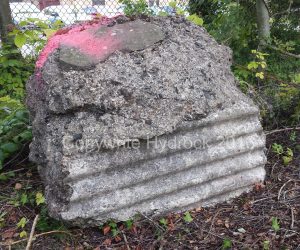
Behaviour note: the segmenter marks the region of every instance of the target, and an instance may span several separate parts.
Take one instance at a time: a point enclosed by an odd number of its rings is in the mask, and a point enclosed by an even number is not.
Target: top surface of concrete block
[[[85,40],[80,40],[80,43],[70,44],[66,43],[66,45],[62,39],[60,46],[60,51],[59,60],[69,66],[77,68],[89,68],[104,60],[116,51],[132,52],[135,51],[142,50],[164,39],[164,34],[158,26],[139,20],[128,22],[119,24],[117,23],[112,26],[102,26],[86,31],[87,34],[83,34],[83,36],[89,35],[94,44],[93,53],[88,53],[92,50],[86,51],[81,48],[86,47]]]

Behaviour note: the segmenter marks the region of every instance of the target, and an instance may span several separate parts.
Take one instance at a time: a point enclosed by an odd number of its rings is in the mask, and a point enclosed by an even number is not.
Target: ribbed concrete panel
[[[251,189],[255,183],[263,181],[265,176],[265,138],[259,119],[259,111],[255,104],[237,88],[235,79],[231,71],[231,54],[229,49],[220,45],[210,37],[204,29],[176,16],[164,18],[150,18],[146,20],[130,20],[124,17],[112,20],[104,19],[97,23],[87,24],[67,30],[50,40],[46,50],[41,55],[36,73],[27,84],[28,94],[27,102],[32,116],[34,137],[31,147],[30,159],[39,165],[39,170],[44,182],[48,209],[51,216],[81,226],[98,225],[110,219],[125,220],[139,213],[162,215],[169,212],[210,205],[227,200]],[[82,42],[78,38],[74,44],[71,37],[77,32],[78,37],[84,38]]]
[[[164,212],[180,210],[181,207],[192,207],[196,205],[207,205],[233,197],[249,189],[256,182],[262,181],[265,175],[264,166],[266,159],[264,152],[265,140],[255,109],[246,109],[244,114],[239,114],[232,109],[219,112],[192,126],[183,126],[175,133],[156,138],[157,142],[148,149],[146,142],[137,149],[127,148],[121,148],[117,151],[90,155],[86,157],[74,156],[64,161],[65,166],[72,173],[65,178],[64,183],[72,189],[68,210],[61,214],[65,220],[78,220],[79,216],[83,220],[100,217],[99,221],[112,218],[117,214],[119,219],[125,220],[136,213],[141,212],[145,213],[154,212],[158,206]],[[186,149],[183,145],[183,141],[192,141],[194,146],[198,142],[203,142],[194,147]],[[177,141],[176,146],[171,148],[164,145],[169,141]],[[215,192],[204,191],[211,188]],[[84,210],[84,217],[80,216]],[[173,204],[173,199],[177,201]],[[132,154],[135,149],[136,153]]]

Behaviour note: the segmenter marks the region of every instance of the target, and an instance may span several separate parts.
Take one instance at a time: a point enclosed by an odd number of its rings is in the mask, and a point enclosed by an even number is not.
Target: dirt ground
[[[34,201],[37,192],[42,192],[43,188],[35,166],[32,166],[24,161],[14,165],[13,170],[16,176],[6,181],[0,181],[0,249],[25,249],[34,219],[39,213],[39,219],[35,229],[35,235],[31,243],[32,249],[66,249],[118,249],[122,250],[137,249],[255,249],[300,249],[300,132],[285,131],[275,131],[267,136],[267,150],[268,162],[266,166],[267,176],[264,183],[257,183],[251,192],[243,195],[229,202],[223,203],[214,207],[206,208],[199,207],[184,214],[170,214],[162,218],[150,218],[144,215],[138,215],[133,222],[129,221],[120,223],[110,222],[97,228],[81,229],[67,226],[48,217],[44,204],[36,205]],[[275,143],[282,145],[284,152],[289,148],[293,151],[292,161],[288,165],[283,164],[282,154],[273,153],[272,146]],[[17,225],[23,217],[28,221],[24,227]],[[20,234],[23,230],[27,232],[27,237],[20,238]],[[25,192],[27,200],[23,197]]]

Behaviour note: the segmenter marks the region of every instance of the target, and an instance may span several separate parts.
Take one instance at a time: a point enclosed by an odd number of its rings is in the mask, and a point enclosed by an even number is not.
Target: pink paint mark
[[[102,17],[103,18],[68,28],[60,30],[53,35],[49,40],[47,44],[40,54],[38,59],[36,65],[37,72],[42,68],[47,60],[48,56],[52,53],[58,48],[63,45],[70,47],[74,47],[83,53],[97,60],[100,60],[106,58],[108,54],[109,54],[116,50],[120,43],[109,33],[104,35],[105,36],[97,37],[93,34],[103,25],[105,25],[111,22],[111,18]]]

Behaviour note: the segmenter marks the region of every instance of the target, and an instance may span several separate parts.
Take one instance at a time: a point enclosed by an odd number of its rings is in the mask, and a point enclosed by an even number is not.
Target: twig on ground
[[[30,234],[29,238],[27,243],[26,250],[30,250],[33,239],[34,234],[36,225],[38,221],[39,217],[39,215],[38,213],[35,217],[35,219],[34,219]]]
[[[282,185],[278,193],[277,199],[279,202],[281,194],[281,193],[283,189],[288,183],[292,181],[292,179],[290,179]]]
[[[166,230],[162,227],[157,223],[150,218],[144,214],[140,213],[142,216],[150,222],[157,228],[164,232]]]
[[[260,199],[252,201],[251,204],[254,204],[268,199],[272,199],[277,196],[269,196],[271,197],[267,197]]]
[[[36,238],[47,235],[51,234],[60,233],[67,234],[72,237],[73,235],[70,233],[66,231],[54,230],[53,231],[45,232],[44,233],[36,234],[34,238],[36,239]],[[7,247],[14,245],[27,241],[29,239],[25,238],[27,239],[24,239],[16,241],[5,243],[0,243],[0,246],[9,246]]]
[[[129,245],[128,242],[127,238],[124,232],[122,230],[121,233],[122,235],[127,248],[127,250],[131,250]]]
[[[294,227],[294,209],[295,208],[291,207],[291,222],[290,229],[293,229]]]
[[[266,133],[264,134],[268,135],[280,132],[287,131],[296,130],[300,130],[300,127],[293,127],[295,128],[289,127],[291,128],[276,129],[278,130],[266,131]]]

